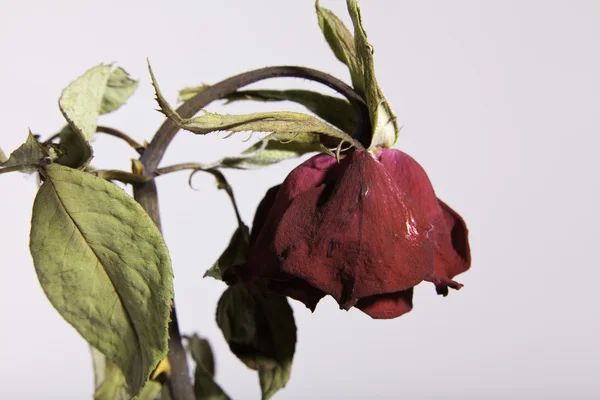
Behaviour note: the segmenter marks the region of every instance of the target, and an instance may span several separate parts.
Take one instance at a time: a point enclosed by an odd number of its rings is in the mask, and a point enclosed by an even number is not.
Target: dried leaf
[[[230,267],[233,266],[238,265],[246,261],[246,259],[249,247],[249,230],[247,226],[242,224],[242,225],[238,227],[232,236],[229,244],[217,261],[204,275],[204,277],[211,277],[218,280],[222,280],[223,273]]]
[[[119,368],[114,364],[106,360],[105,356],[95,348],[91,347],[92,358],[94,370],[95,385],[94,400],[129,400],[133,397],[128,393],[125,378]],[[154,400],[161,391],[161,383],[154,381],[147,381],[140,394],[133,398],[133,400]]]
[[[350,73],[353,86],[356,91],[360,94],[364,94],[364,85],[362,68],[358,61],[354,38],[352,34],[340,19],[330,10],[320,6],[318,0],[315,3],[319,25],[327,42],[338,60],[347,65]]]
[[[192,357],[196,364],[194,388],[197,400],[229,400],[229,398],[218,384],[214,381],[215,371],[215,366],[214,359],[211,347],[208,341],[194,334],[189,340],[189,350]]]
[[[26,141],[10,154],[9,158],[4,162],[3,167],[14,167],[23,166],[23,169],[20,169],[21,172],[26,172],[30,173],[36,171],[39,164],[48,157],[48,154],[44,148],[29,131]]]
[[[100,351],[123,372],[130,394],[135,395],[140,391],[154,368],[167,354],[167,328],[173,291],[171,266],[167,248],[157,227],[139,204],[114,184],[87,173],[51,163],[44,171],[46,179],[40,188],[34,202],[30,238],[30,249],[41,286],[53,306],[91,345]]]
[[[396,117],[393,113],[389,104],[385,98],[382,91],[377,82],[375,74],[373,55],[373,48],[367,40],[367,35],[363,28],[359,9],[356,0],[347,0],[348,9],[353,22],[354,28],[355,45],[358,59],[363,74],[362,79],[364,83],[364,95],[369,111],[373,132],[371,143],[369,149],[377,147],[383,147],[390,148],[397,142],[399,133]]]
[[[139,84],[139,82],[130,78],[128,73],[124,69],[117,67],[111,74],[107,82],[101,105],[99,112],[101,114],[112,112],[122,106],[135,91]]]
[[[238,285],[231,285],[223,294],[218,304],[217,311],[217,322],[232,352],[248,367],[258,371],[263,400],[267,400],[279,390],[285,386],[291,375],[291,366],[295,350],[296,338],[296,328],[292,310],[286,297],[270,293],[249,293],[245,287]]]
[[[399,128],[395,117],[376,80],[373,57],[373,48],[369,43],[361,21],[360,12],[356,0],[347,0],[348,9],[354,25],[354,35],[352,36],[347,28],[339,18],[329,10],[320,6],[317,0],[316,7],[320,27],[326,39],[337,58],[348,66],[351,76],[354,89],[360,94],[364,96],[368,107],[372,128],[372,137],[369,149],[377,147],[391,147],[396,143],[399,133]]]
[[[228,104],[238,101],[248,100],[268,102],[281,101],[291,101],[302,105],[322,119],[343,131],[352,135],[356,127],[356,111],[352,105],[345,99],[307,90],[247,90],[245,91],[238,91],[225,97]],[[196,88],[187,88],[180,91],[180,99],[187,99],[200,92],[208,86],[204,85]]]
[[[93,152],[90,142],[96,132],[98,116],[115,110],[125,103],[138,86],[138,82],[129,78],[127,72],[121,68],[112,69],[111,65],[100,64],[86,72],[64,89],[59,100],[59,107],[68,123],[70,128],[64,128],[60,133],[60,143],[65,153],[57,162],[63,165],[82,169],[87,166],[93,156]]]
[[[74,130],[71,125],[66,125],[59,133],[60,142],[58,145],[61,154],[56,161],[56,163],[73,168],[83,168],[87,167],[93,156],[93,151],[91,146],[88,141],[84,140],[81,135]]]
[[[272,132],[271,138],[283,141],[294,141],[298,140],[305,141],[307,136],[318,138],[322,135],[331,136],[352,144],[356,143],[351,136],[315,117],[301,113],[289,112],[278,112],[256,113],[244,115],[223,115],[207,112],[197,117],[184,119],[171,107],[161,93],[153,73],[149,65],[152,82],[155,88],[157,101],[160,107],[160,111],[180,128],[199,134],[206,134],[219,131],[236,132],[244,132],[248,131],[259,132]]]

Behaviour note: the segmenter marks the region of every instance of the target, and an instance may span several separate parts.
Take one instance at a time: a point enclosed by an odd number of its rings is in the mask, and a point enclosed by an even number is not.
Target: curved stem
[[[309,68],[290,66],[278,66],[259,69],[243,73],[224,80],[205,89],[181,105],[176,111],[182,118],[189,118],[212,102],[231,94],[243,87],[262,80],[278,77],[295,77],[309,79],[326,85],[346,97],[356,109],[358,114],[358,124],[355,136],[361,138],[370,130],[370,124],[368,110],[361,96],[356,93],[351,87],[331,75]],[[142,156],[141,160],[145,167],[145,174],[152,175],[160,162],[166,149],[179,129],[172,120],[167,119],[159,129]]]
[[[182,163],[156,169],[154,175],[157,176],[164,175],[169,173],[187,170],[193,170],[191,171],[202,170],[206,170],[211,167],[203,164],[192,162],[187,163]]]
[[[144,146],[140,144],[132,138],[126,134],[116,129],[110,127],[104,126],[97,126],[96,132],[100,133],[104,133],[117,138],[121,139],[127,143],[133,148],[140,154],[142,154],[144,150]]]
[[[199,93],[184,103],[177,109],[177,113],[184,118],[189,118],[212,102],[233,93],[242,87],[265,79],[277,77],[298,77],[313,80],[324,84],[344,95],[357,110],[359,122],[355,136],[363,138],[363,132],[369,132],[370,126],[368,111],[363,99],[349,86],[330,75],[314,70],[301,67],[282,66],[265,68],[247,72],[224,80]],[[173,400],[194,400],[195,396],[189,373],[189,367],[186,360],[186,355],[178,325],[175,307],[173,305],[169,327],[169,346],[168,357],[173,371],[167,382],[170,394]],[[161,126],[144,152],[140,159],[144,167],[144,175],[154,176],[157,168],[168,146],[179,129],[172,120],[167,119]],[[134,184],[134,197],[142,206],[160,230],[161,225],[158,202],[157,187],[154,179],[147,182]]]

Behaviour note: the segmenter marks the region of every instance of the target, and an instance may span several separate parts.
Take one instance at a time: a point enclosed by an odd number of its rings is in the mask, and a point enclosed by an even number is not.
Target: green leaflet
[[[326,39],[337,58],[348,66],[352,79],[354,89],[364,96],[369,110],[370,118],[373,129],[372,137],[369,149],[382,146],[389,148],[395,144],[398,138],[399,130],[396,119],[376,80],[373,57],[373,48],[369,43],[361,21],[360,12],[356,0],[347,0],[348,9],[354,25],[354,33],[353,44],[351,44],[351,36],[348,29],[330,10],[320,7],[318,0],[316,4],[317,14],[320,26]]]
[[[3,167],[15,167],[22,166],[21,172],[35,172],[39,164],[48,157],[48,154],[44,148],[29,131],[26,141],[10,154],[9,158],[4,161]],[[0,155],[4,157],[4,153]]]
[[[282,141],[306,141],[307,136],[317,138],[321,135],[334,137],[358,147],[363,147],[349,135],[315,117],[301,113],[289,112],[270,112],[241,115],[224,115],[207,112],[200,116],[187,119],[182,118],[168,103],[160,91],[158,84],[149,65],[149,69],[156,94],[157,101],[160,107],[160,111],[180,128],[199,134],[206,134],[217,131],[238,132],[252,131],[257,132],[272,132],[271,138]]]
[[[95,387],[94,400],[129,400],[132,398],[127,391],[125,379],[120,369],[114,364],[106,360],[105,356],[95,348],[91,347],[92,359],[94,370],[94,377]],[[154,400],[161,391],[161,383],[154,381],[147,381],[139,395],[134,398],[136,400]]]
[[[53,306],[84,338],[88,343],[100,351],[124,373],[130,395],[138,393],[159,361],[166,357],[170,303],[173,296],[172,273],[168,250],[158,229],[140,205],[119,188],[111,183],[87,173],[51,163],[45,170],[46,179],[40,188],[34,202],[30,238],[30,248],[34,264],[41,286]]]
[[[241,264],[246,261],[247,254],[249,249],[249,228],[243,224],[237,228],[232,237],[227,247],[217,261],[213,265],[204,275],[204,277],[211,277],[218,280],[222,280],[223,273],[230,267]]]
[[[353,87],[359,94],[363,95],[365,90],[364,85],[362,69],[357,56],[354,38],[352,34],[340,19],[331,11],[319,5],[319,0],[315,4],[319,25],[325,38],[336,57],[340,61],[348,66],[352,81]]]
[[[112,112],[122,106],[138,87],[139,82],[130,78],[128,73],[124,69],[117,67],[111,74],[107,82],[101,105],[99,112],[101,114]]]
[[[86,72],[64,89],[59,99],[59,107],[69,125],[60,132],[60,143],[65,154],[56,162],[75,168],[84,168],[90,161],[93,155],[93,151],[90,142],[96,131],[98,115],[116,110],[125,103],[138,86],[138,82],[129,78],[127,72],[121,68],[116,68],[113,72],[111,65],[100,64]]]
[[[229,400],[229,398],[214,380],[215,372],[215,363],[211,347],[208,341],[194,334],[189,340],[189,350],[192,357],[196,364],[194,388],[196,396],[196,400]]]
[[[264,293],[250,294],[242,285],[231,285],[223,294],[218,304],[217,311],[217,322],[232,352],[247,366],[258,371],[263,400],[267,400],[280,389],[285,386],[291,375],[291,366],[295,350],[296,338],[296,328],[292,310],[286,297],[270,293]]]
[[[352,105],[345,99],[307,90],[247,90],[245,91],[238,91],[226,97],[227,104],[244,100],[250,100],[267,102],[280,101],[291,101],[302,105],[322,119],[343,131],[352,135],[356,127],[356,112]],[[204,85],[196,88],[187,88],[180,91],[180,99],[184,101],[205,89],[208,85]]]

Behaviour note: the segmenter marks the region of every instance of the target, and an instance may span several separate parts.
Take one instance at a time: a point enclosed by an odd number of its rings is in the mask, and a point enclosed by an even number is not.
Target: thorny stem
[[[335,78],[322,72],[302,67],[283,66],[260,69],[246,72],[224,80],[202,91],[181,105],[176,111],[183,118],[189,118],[213,101],[220,99],[235,92],[245,86],[265,79],[277,77],[296,77],[308,79],[322,83],[337,91],[346,97],[357,110],[359,122],[355,136],[360,137],[362,132],[368,132],[370,125],[368,111],[363,99],[349,86]],[[169,349],[168,356],[171,366],[171,374],[167,383],[172,400],[194,400],[195,396],[189,372],[186,355],[178,325],[175,307],[174,305],[171,312],[171,321],[169,325]],[[144,152],[140,159],[144,167],[144,175],[151,177],[155,175],[158,166],[167,148],[179,129],[172,120],[167,119],[161,126]],[[142,206],[160,230],[161,226],[156,185],[154,179],[144,183],[134,184],[134,197]]]

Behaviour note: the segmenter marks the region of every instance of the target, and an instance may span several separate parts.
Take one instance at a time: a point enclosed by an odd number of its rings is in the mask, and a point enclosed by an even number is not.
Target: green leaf
[[[37,141],[33,135],[29,131],[26,141],[10,154],[9,158],[4,162],[3,167],[14,167],[23,166],[23,169],[20,169],[21,172],[35,172],[39,164],[48,157],[48,154],[42,145]],[[3,158],[4,154],[2,154]]]
[[[249,228],[243,224],[237,228],[232,237],[227,247],[217,261],[213,265],[204,275],[204,277],[211,277],[218,280],[222,280],[223,274],[229,267],[245,263],[249,247]]]
[[[268,102],[283,101],[291,101],[302,105],[322,119],[347,133],[352,134],[356,127],[356,112],[353,106],[345,99],[307,90],[248,90],[244,91],[238,91],[225,97],[228,104],[238,101],[248,100]],[[197,88],[187,88],[180,91],[180,99],[185,99],[189,98],[205,89],[208,85],[204,85]]]
[[[30,238],[30,248],[34,264],[41,286],[53,306],[84,338],[88,343],[100,351],[123,371],[130,394],[134,395],[139,392],[154,368],[167,354],[167,328],[173,291],[171,266],[167,248],[157,227],[139,204],[114,184],[90,174],[51,163],[45,170],[46,179],[40,188],[34,202]]]
[[[229,398],[218,384],[214,381],[215,371],[215,365],[212,350],[208,341],[194,334],[189,340],[189,350],[193,359],[196,363],[195,378],[195,392],[197,400],[229,400]]]
[[[292,310],[286,297],[270,293],[250,293],[242,285],[233,285],[226,290],[219,301],[217,309],[217,322],[232,352],[247,366],[258,371],[263,400],[268,399],[280,389],[285,386],[291,375],[291,366],[295,350],[296,338],[296,328]]]
[[[322,135],[334,137],[358,147],[362,147],[349,135],[315,117],[301,113],[289,112],[275,112],[257,113],[242,115],[224,115],[207,112],[197,117],[184,119],[170,106],[160,91],[158,84],[149,65],[152,82],[155,88],[157,101],[160,107],[160,111],[180,128],[202,135],[217,131],[238,132],[252,131],[257,132],[272,132],[271,138],[283,141],[307,141],[309,137],[314,140]]]
[[[128,73],[122,68],[119,67],[113,70],[107,82],[101,105],[99,112],[101,114],[108,113],[117,109],[122,106],[135,91],[137,89],[139,82],[130,78]]]
[[[315,3],[319,25],[325,38],[336,57],[340,61],[348,66],[353,86],[356,91],[360,94],[364,94],[364,85],[362,67],[359,63],[355,46],[354,38],[352,34],[340,19],[330,10],[320,6],[318,0]]]
[[[92,358],[94,370],[95,391],[94,396],[94,400],[129,400],[133,397],[128,393],[125,378],[119,368],[114,364],[106,360],[105,356],[95,348],[91,347]],[[154,381],[147,381],[139,395],[134,398],[136,400],[154,400],[161,391],[161,383]]]
[[[395,144],[398,139],[399,129],[396,118],[392,111],[390,106],[377,82],[375,74],[373,55],[373,48],[368,42],[366,33],[362,25],[360,13],[356,0],[347,0],[348,9],[353,22],[354,28],[355,45],[357,52],[358,59],[363,74],[362,79],[364,83],[364,95],[369,111],[373,132],[371,143],[369,149],[381,146],[383,147],[390,148]]]

